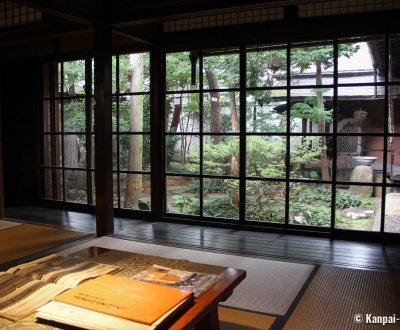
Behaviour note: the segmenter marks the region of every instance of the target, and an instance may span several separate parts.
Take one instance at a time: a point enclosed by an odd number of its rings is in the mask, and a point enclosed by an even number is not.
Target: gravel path
[[[400,215],[396,216],[386,216],[385,219],[385,232],[393,232],[400,233]]]

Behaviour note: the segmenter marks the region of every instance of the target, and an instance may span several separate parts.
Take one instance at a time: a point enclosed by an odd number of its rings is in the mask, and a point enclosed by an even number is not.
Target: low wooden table
[[[173,262],[175,266],[185,270],[199,271],[216,273],[220,273],[220,280],[199,297],[195,299],[195,303],[176,320],[172,323],[168,325],[168,329],[175,330],[183,330],[195,328],[197,330],[212,330],[219,329],[218,310],[218,304],[224,301],[232,294],[234,289],[246,276],[246,271],[238,269],[196,263],[185,260],[177,260],[164,258],[160,257],[148,256],[149,260],[149,264],[142,267],[146,267],[153,263],[157,263],[167,266],[171,266],[171,264],[163,263],[163,260]],[[107,249],[92,246],[75,254],[81,257],[92,258],[100,262],[108,262],[101,256],[114,250]],[[139,257],[144,255],[137,255],[139,254],[129,253]],[[121,266],[117,261],[116,265]],[[124,253],[122,250],[118,252]]]
[[[190,329],[194,326],[196,330],[210,330],[219,329],[218,308],[219,303],[226,300],[232,293],[234,289],[246,276],[246,271],[232,268],[227,268],[221,275],[221,279],[205,293],[195,300],[195,304],[182,315],[180,317],[177,321],[173,323],[169,329]]]
[[[111,264],[121,267],[122,270],[114,275],[121,276],[132,276],[141,270],[145,269],[149,266],[156,264],[168,267],[190,271],[217,274],[221,277],[216,283],[199,297],[195,298],[194,304],[182,314],[178,315],[176,319],[172,319],[163,329],[182,330],[196,329],[197,330],[212,330],[219,329],[218,310],[218,304],[228,298],[232,293],[234,289],[246,276],[246,272],[243,270],[193,262],[182,259],[173,259],[102,248],[93,246],[71,254],[71,256],[77,256],[90,259],[96,262]],[[72,327],[52,324],[36,323],[35,318],[35,313],[33,313],[15,323],[0,317],[0,328],[15,329],[40,329],[44,330],[63,329],[69,329]]]

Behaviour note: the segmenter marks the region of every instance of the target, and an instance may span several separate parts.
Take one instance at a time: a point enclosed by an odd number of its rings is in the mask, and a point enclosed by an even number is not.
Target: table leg
[[[218,308],[216,305],[216,308],[212,309],[209,314],[208,314],[195,326],[195,330],[219,330],[219,323],[218,312]]]

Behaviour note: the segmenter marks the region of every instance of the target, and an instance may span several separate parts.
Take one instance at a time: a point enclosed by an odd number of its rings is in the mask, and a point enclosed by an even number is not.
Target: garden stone
[[[364,208],[356,207],[350,207],[352,208],[342,209],[341,214],[344,218],[348,218],[354,220],[362,219],[373,218],[375,213],[373,210]]]
[[[355,182],[365,182],[369,183],[373,182],[373,171],[371,167],[363,165],[359,165],[354,168],[351,174],[350,181]],[[373,187],[371,186],[352,186],[354,185],[350,186],[350,192],[359,196],[364,197],[371,197],[373,192]]]
[[[139,199],[138,202],[138,206],[140,210],[150,210],[150,199],[146,198],[142,198],[144,199]]]
[[[386,195],[386,206],[385,211],[387,216],[399,216],[400,214],[400,193],[390,193]]]

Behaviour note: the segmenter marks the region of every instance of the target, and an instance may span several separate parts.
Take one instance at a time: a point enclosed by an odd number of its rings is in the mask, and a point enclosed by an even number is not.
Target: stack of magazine
[[[96,329],[143,330],[163,328],[193,303],[194,297],[193,292],[151,283],[131,279],[127,277],[121,277],[113,275],[104,275],[88,281],[57,296],[50,302],[37,310],[36,318],[40,321],[48,321],[66,324],[88,329]]]
[[[219,275],[199,272],[192,272],[165,267],[157,265],[152,265],[152,266],[136,274],[132,278],[137,280],[160,284],[194,292],[195,297],[199,297],[219,280]]]
[[[211,287],[219,279],[218,275],[173,269],[157,265],[153,265],[135,275],[131,278],[114,275],[104,275],[88,281],[55,297],[52,301],[37,310],[36,318],[41,322],[55,322],[83,328],[107,330],[114,329],[125,330],[152,330],[162,328],[168,328],[169,324],[173,322],[193,303],[195,296],[199,296]]]
[[[10,268],[4,272],[0,272],[0,316],[15,321],[34,312],[36,308],[40,307],[62,292],[74,287],[85,280],[105,274],[112,274],[122,269],[111,265],[97,263],[78,258],[70,257],[65,257],[54,254],[43,258],[39,259]]]

